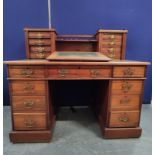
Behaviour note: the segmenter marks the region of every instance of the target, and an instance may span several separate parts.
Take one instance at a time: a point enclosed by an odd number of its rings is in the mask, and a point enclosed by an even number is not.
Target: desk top
[[[34,60],[27,59],[25,60],[16,60],[8,61],[4,61],[4,64],[11,65],[92,65],[96,66],[101,65],[105,66],[110,65],[114,65],[118,66],[123,65],[150,65],[150,62],[135,61],[125,60],[114,60],[107,62],[81,62],[75,61],[77,62],[72,61],[74,62],[62,61],[53,61],[33,59]]]

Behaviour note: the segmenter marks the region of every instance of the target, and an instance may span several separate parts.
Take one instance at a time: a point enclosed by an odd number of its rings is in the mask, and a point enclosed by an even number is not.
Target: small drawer
[[[109,127],[137,127],[139,124],[139,115],[140,115],[139,111],[135,111],[129,112],[130,111],[124,112],[120,111],[122,112],[110,112],[109,121]]]
[[[122,39],[122,35],[120,34],[110,34],[106,33],[104,34],[103,32],[102,37],[102,39],[105,40],[110,40],[121,41]]]
[[[28,35],[29,38],[50,38],[51,37],[51,33],[49,32],[29,32]]]
[[[46,124],[46,113],[28,113],[30,114],[26,113],[14,113],[13,116],[13,122],[14,130],[45,130],[47,125]]]
[[[29,44],[32,45],[51,45],[51,40],[49,39],[29,39]]]
[[[141,80],[113,80],[112,83],[111,90],[112,94],[141,94],[143,89],[143,81]]]
[[[30,49],[31,52],[36,52],[40,53],[45,52],[51,52],[51,47],[49,46],[31,46]]]
[[[102,53],[109,57],[113,59],[121,59],[121,48],[102,48],[101,50],[101,54]]]
[[[102,42],[101,48],[110,47],[108,48],[117,47],[121,47],[121,45],[122,43],[118,41],[104,41],[106,42]]]
[[[41,59],[46,58],[52,53],[50,52],[30,52],[30,58],[33,59]]]
[[[139,110],[140,108],[140,103],[141,95],[112,95],[111,97],[110,106],[110,110]]]
[[[10,88],[12,95],[45,95],[46,93],[46,82],[42,81],[11,81],[10,84]]]
[[[31,112],[38,111],[45,111],[46,109],[46,96],[12,96],[12,108],[14,112],[17,111],[23,111],[28,112],[33,111]]]
[[[12,78],[41,78],[45,77],[45,70],[43,66],[11,66],[10,65],[9,70],[8,74],[9,72],[9,77]]]
[[[139,66],[133,66],[135,67],[129,66],[122,66],[124,67],[121,66],[119,67],[114,67],[113,72],[113,77],[144,77],[145,75],[145,67]]]

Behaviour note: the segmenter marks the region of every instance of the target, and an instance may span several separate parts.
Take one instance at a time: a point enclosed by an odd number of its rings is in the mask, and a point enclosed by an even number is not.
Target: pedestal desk
[[[11,102],[12,124],[12,130],[10,134],[10,140],[13,142],[49,142],[52,136],[52,132],[55,122],[55,116],[52,98],[52,92],[54,91],[49,84],[50,81],[69,80],[94,80],[98,82],[98,90],[94,102],[93,107],[97,115],[102,134],[106,138],[123,138],[140,137],[142,129],[139,127],[140,122],[141,106],[143,97],[144,81],[146,78],[146,68],[149,63],[147,62],[120,60],[125,58],[126,35],[127,31],[110,31],[100,30],[95,37],[98,39],[90,39],[90,36],[83,36],[84,39],[81,39],[81,36],[73,36],[71,40],[66,37],[71,37],[71,36],[66,36],[62,38],[56,35],[55,31],[42,29],[26,29],[26,38],[27,60],[9,61],[4,62],[7,66]],[[97,62],[49,61],[44,59],[48,55],[54,51],[62,51],[62,49],[69,51],[82,51],[82,49],[92,52],[98,50],[111,57],[118,59],[107,62]],[[42,38],[41,42],[38,38]]]

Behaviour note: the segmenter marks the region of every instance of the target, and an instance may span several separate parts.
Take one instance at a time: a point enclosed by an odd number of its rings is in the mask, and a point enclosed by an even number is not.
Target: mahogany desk
[[[139,127],[140,121],[141,105],[143,96],[144,82],[146,78],[146,67],[149,63],[146,62],[130,61],[123,60],[106,62],[52,62],[45,60],[22,60],[18,61],[7,61],[3,62],[8,65],[8,76],[10,92],[12,117],[12,131],[10,134],[10,138],[12,142],[50,142],[52,135],[52,128],[54,127],[55,117],[53,109],[53,104],[51,101],[52,96],[50,91],[49,84],[49,80],[95,80],[99,81],[101,86],[98,97],[96,98],[95,109],[97,113],[100,126],[104,137],[107,138],[121,138],[140,137],[142,129]]]

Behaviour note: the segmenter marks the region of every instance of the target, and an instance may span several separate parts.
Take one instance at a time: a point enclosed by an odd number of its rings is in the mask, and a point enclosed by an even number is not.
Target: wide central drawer
[[[46,129],[46,113],[28,113],[30,114],[24,113],[15,113],[14,112],[13,117],[14,130],[42,130]]]
[[[97,79],[111,77],[111,68],[109,67],[94,68],[88,67],[59,67],[60,68],[53,67],[49,67],[48,70],[48,78],[58,78],[63,79],[67,78],[88,79]]]
[[[14,80],[16,81],[11,81],[10,84],[10,88],[12,95],[45,95],[46,93],[46,82],[42,81],[18,81]]]

